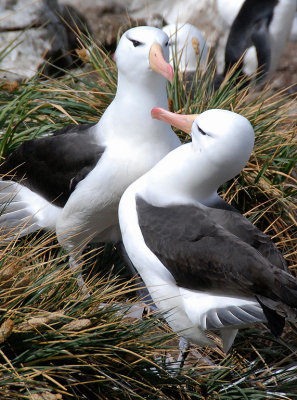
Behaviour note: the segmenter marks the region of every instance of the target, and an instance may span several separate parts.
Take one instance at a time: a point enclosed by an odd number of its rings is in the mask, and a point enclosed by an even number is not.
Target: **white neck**
[[[150,171],[145,175],[144,179],[141,179],[139,183],[143,189],[137,190],[149,202],[157,206],[163,206],[169,204],[192,204],[198,201],[206,205],[212,204],[218,196],[217,191],[220,185],[226,181],[225,171],[218,170],[216,166],[210,163],[202,153],[197,155],[197,153],[193,151],[191,142],[178,148],[167,155]]]
[[[119,73],[117,91],[116,96],[103,115],[99,122],[96,134],[102,144],[111,141],[120,139],[133,140],[133,144],[138,141],[145,142],[148,138],[150,141],[155,140],[171,142],[169,151],[181,144],[169,125],[161,121],[151,118],[151,108],[158,107],[168,108],[168,104],[166,88],[166,79],[152,71],[152,75],[148,74],[148,79],[140,79],[131,83],[131,78],[129,81],[124,75]]]
[[[127,79],[125,75],[119,73],[118,80],[118,86],[116,95],[114,100],[121,108],[121,113],[124,117],[125,112],[128,112],[128,116],[134,118],[134,114],[139,113],[145,117],[149,116],[151,120],[151,109],[158,106],[168,109],[168,104],[166,88],[166,79],[151,70],[142,77],[136,77],[137,80],[131,83],[131,79]]]

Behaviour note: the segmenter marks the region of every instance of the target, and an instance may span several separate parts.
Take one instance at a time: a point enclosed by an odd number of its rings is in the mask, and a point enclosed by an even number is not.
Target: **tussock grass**
[[[133,289],[131,282],[119,283],[115,277],[95,277],[89,283],[94,287],[91,296],[87,299],[81,294],[62,254],[57,249],[57,245],[52,243],[52,238],[47,235],[40,238],[31,238],[22,244],[18,243],[5,251],[4,258],[6,262],[1,271],[0,330],[0,357],[1,393],[8,393],[1,399],[28,398],[34,393],[48,392],[58,394],[65,398],[113,398],[113,394],[125,389],[128,398],[141,398],[135,394],[139,391],[153,394],[156,389],[151,387],[151,378],[162,386],[159,374],[169,375],[161,366],[155,363],[153,355],[162,352],[166,347],[166,341],[172,336],[157,331],[157,318],[133,320],[124,317],[129,308],[122,304],[126,292]]]
[[[86,279],[91,291],[90,298],[84,298],[68,268],[67,259],[52,235],[39,233],[20,240],[15,240],[0,248],[0,400],[32,399],[179,399],[296,399],[296,327],[289,323],[281,340],[273,339],[264,326],[242,330],[231,353],[226,357],[220,349],[198,349],[214,365],[197,358],[197,349],[193,347],[189,361],[183,371],[177,371],[173,376],[169,360],[177,357],[177,341],[158,314],[146,319],[126,319],[127,307],[134,304],[134,283],[110,273],[95,275],[93,261],[83,260]],[[216,93],[213,89],[214,66],[211,62],[205,73],[197,72],[190,91],[176,73],[174,84],[168,87],[171,108],[178,112],[201,112],[210,108],[224,108],[238,112],[249,118],[256,132],[256,144],[250,161],[239,177],[221,187],[221,195],[230,202],[275,240],[276,244],[283,251],[293,273],[297,267],[296,226],[296,177],[294,173],[297,157],[294,99],[284,92],[272,93],[268,86],[259,91],[226,80]],[[1,86],[0,107],[0,156],[5,156],[25,140],[48,134],[64,125],[97,121],[113,98],[116,90],[116,70],[113,61],[88,38],[82,37],[80,55],[88,65],[79,71],[67,72],[66,76],[55,79],[39,75],[28,81],[10,86]],[[107,248],[97,256],[101,263],[113,265],[113,249]],[[183,140],[188,139],[178,131]]]
[[[114,276],[94,276],[88,283],[92,288],[91,297],[84,298],[79,290],[62,253],[49,235],[28,238],[25,243],[17,242],[1,255],[9,262],[1,267],[0,334],[0,387],[1,399],[93,399],[190,399],[199,398],[226,399],[237,398],[280,399],[293,394],[296,382],[296,369],[292,363],[296,347],[296,327],[285,341],[273,341],[268,333],[259,328],[243,332],[239,337],[234,351],[226,357],[219,349],[204,349],[202,355],[216,364],[210,365],[196,358],[194,347],[188,363],[183,371],[172,374],[173,363],[170,370],[170,361],[177,358],[177,342],[158,314],[144,320],[127,317],[129,307],[134,301],[125,302],[127,291],[134,291],[133,282],[121,282]]]

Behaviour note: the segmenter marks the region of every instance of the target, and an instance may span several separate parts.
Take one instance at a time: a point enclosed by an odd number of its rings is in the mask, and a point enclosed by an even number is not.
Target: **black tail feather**
[[[257,297],[257,299],[263,310],[265,316],[267,320],[267,325],[271,332],[275,337],[279,337],[282,333],[285,325],[285,319],[284,317],[279,315],[276,311],[272,309],[267,307],[261,300]]]

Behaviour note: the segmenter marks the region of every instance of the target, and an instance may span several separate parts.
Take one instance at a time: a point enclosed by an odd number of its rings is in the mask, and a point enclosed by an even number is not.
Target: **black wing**
[[[2,179],[9,180],[20,181],[23,185],[40,194],[46,199],[56,205],[63,207],[79,181],[85,178],[86,176],[95,166],[104,152],[104,147],[97,144],[94,140],[92,134],[92,127],[96,124],[85,124],[81,125],[71,125],[57,131],[51,136],[31,140],[24,142],[15,150],[14,150],[0,166],[0,174],[3,175]]]
[[[56,136],[61,135],[68,133],[69,134],[74,133],[81,134],[85,134],[86,131],[88,131],[98,123],[96,122],[92,123],[90,123],[82,124],[79,125],[75,124],[67,125],[58,130],[54,131],[52,136]]]
[[[295,278],[285,271],[273,265],[257,250],[212,220],[202,208],[188,205],[184,206],[156,207],[137,197],[137,210],[140,227],[146,244],[172,274],[178,285],[190,289],[203,290],[232,295],[261,296],[276,301],[280,300],[291,307],[297,307],[297,283]]]
[[[214,204],[214,207],[205,209],[205,211],[210,218],[229,232],[233,234],[257,250],[272,264],[288,272],[287,264],[281,253],[270,238],[255,226],[236,209],[221,199],[220,203]]]

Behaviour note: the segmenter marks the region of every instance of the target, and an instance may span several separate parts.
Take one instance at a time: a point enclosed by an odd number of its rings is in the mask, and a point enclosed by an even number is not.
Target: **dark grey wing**
[[[214,204],[212,208],[208,208],[204,210],[209,217],[210,218],[225,229],[239,238],[257,250],[272,264],[288,272],[287,264],[281,253],[270,238],[255,226],[236,209],[221,199],[220,203]]]
[[[67,125],[63,127],[60,129],[56,130],[53,132],[53,136],[56,136],[61,135],[67,133],[69,134],[74,133],[79,134],[83,134],[87,131],[89,131],[98,123],[96,122],[92,123],[80,124],[79,125],[75,124]]]
[[[283,302],[291,307],[297,308],[297,281],[293,276],[279,268],[274,266],[252,247],[211,220],[202,208],[188,205],[165,207],[155,207],[138,197],[136,202],[140,228],[147,246],[155,254],[171,273],[179,286],[195,290],[209,291],[226,295],[234,295],[259,296],[270,299]]]
[[[31,140],[24,142],[15,150],[14,150],[0,166],[0,174],[3,175],[2,179],[7,180],[21,181],[23,185],[40,194],[46,199],[56,205],[63,207],[79,181],[85,178],[88,173],[93,169],[101,157],[104,151],[104,147],[99,145],[95,142],[91,133],[94,124],[88,124],[84,125],[76,125],[63,128],[51,136]]]

